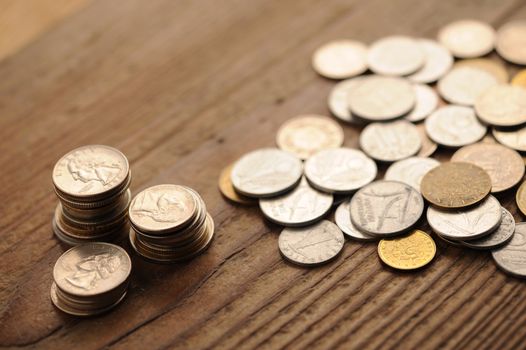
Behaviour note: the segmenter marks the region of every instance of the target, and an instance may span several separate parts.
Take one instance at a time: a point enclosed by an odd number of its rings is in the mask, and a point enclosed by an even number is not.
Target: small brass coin
[[[420,268],[430,263],[433,259],[436,253],[436,246],[434,240],[426,233],[420,230],[413,230],[407,235],[402,237],[391,239],[382,239],[378,245],[378,253],[381,260],[390,267],[401,270],[411,270]]]

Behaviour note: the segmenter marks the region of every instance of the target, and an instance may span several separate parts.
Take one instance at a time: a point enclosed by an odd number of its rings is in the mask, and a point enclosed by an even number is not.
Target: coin
[[[498,144],[484,143],[478,143],[467,146],[461,148],[454,153],[451,159],[454,163],[458,161],[471,163],[480,167],[486,171],[490,177],[492,184],[491,193],[501,192],[510,189],[520,182],[524,175],[525,171],[525,166],[522,157],[515,151]]]
[[[236,192],[232,184],[231,179],[231,175],[233,164],[232,164],[223,169],[219,177],[219,187],[220,191],[224,197],[236,203],[248,205],[256,204],[258,202],[253,198],[247,197],[240,194]]]
[[[455,67],[439,80],[437,87],[439,93],[444,99],[453,104],[471,106],[474,104],[477,97],[491,87],[498,84],[498,81],[495,76],[482,69],[469,66],[463,66],[459,67]]]
[[[409,157],[417,153],[421,147],[421,140],[420,135],[416,127],[411,123],[405,120],[399,120],[395,121],[382,123],[371,123],[363,129],[359,139],[360,147],[365,153],[374,159],[385,162],[392,162]]]
[[[249,153],[240,158],[235,164],[232,170],[232,183],[235,189],[242,194],[251,197],[266,197],[278,195],[287,191],[296,186],[302,175],[303,170],[301,160],[290,153],[273,148],[264,148]]]
[[[434,205],[444,208],[463,208],[478,203],[488,195],[491,189],[491,180],[486,171],[479,167],[470,163],[458,162],[446,162],[430,170],[422,179],[420,189],[424,198]]]
[[[520,223],[516,223],[515,230],[512,239],[499,249],[492,251],[492,256],[497,266],[505,272],[517,277],[526,277],[526,223],[522,222]]]
[[[517,126],[526,122],[526,89],[518,86],[514,86],[505,84],[490,87],[478,96],[475,102],[475,109],[478,116],[482,121],[495,126],[506,127]]]
[[[308,225],[322,218],[331,208],[333,201],[333,196],[316,190],[310,187],[307,181],[302,179],[299,186],[289,193],[276,197],[259,200],[259,206],[265,216],[270,220],[278,224],[291,227]]]
[[[406,236],[390,239],[382,239],[378,245],[378,253],[381,260],[390,267],[401,270],[412,270],[420,268],[430,263],[433,259],[436,253],[436,246],[434,240],[426,233],[420,230],[413,230]]]
[[[445,210],[430,206],[427,211],[427,220],[432,229],[439,234],[447,239],[455,241],[466,241],[479,238],[484,236],[496,229],[500,224],[502,215],[501,206],[498,200],[494,197],[490,195],[479,204],[473,207],[459,209],[457,210]]]
[[[387,169],[384,178],[387,180],[397,181],[405,183],[411,186],[420,192],[420,184],[424,175],[432,169],[440,165],[440,162],[432,158],[418,157],[411,157],[394,163]]]
[[[360,231],[355,227],[350,218],[350,200],[346,200],[340,204],[336,210],[335,215],[335,222],[345,235],[352,239],[365,242],[369,242],[378,240],[376,238]]]
[[[425,55],[419,44],[412,38],[404,36],[389,36],[376,41],[369,48],[367,59],[370,69],[377,74],[385,75],[400,76],[407,75],[413,73],[423,66],[425,62]]]
[[[517,191],[516,196],[516,200],[517,206],[522,214],[526,216],[526,182],[523,182]]]
[[[348,79],[340,82],[334,85],[332,89],[328,98],[328,106],[332,114],[339,119],[345,122],[357,124],[363,123],[363,121],[352,114],[348,106],[347,96],[349,92],[356,88],[361,81],[362,81],[363,77],[356,77],[354,78]]]
[[[361,74],[367,70],[367,48],[363,43],[352,40],[335,40],[323,45],[315,51],[312,60],[312,65],[317,73],[327,78],[334,79],[344,79]]]
[[[348,148],[338,148],[323,150],[310,157],[305,163],[305,174],[310,184],[314,187],[325,192],[340,194],[349,194],[374,180],[377,173],[377,168],[375,163],[361,151]]]
[[[526,88],[526,69],[522,69],[524,70],[519,71],[513,78],[511,82],[512,85],[521,87]]]
[[[501,130],[494,128],[492,129],[492,133],[496,140],[500,143],[506,146],[521,152],[526,152],[526,127],[522,127],[514,130]]]
[[[504,244],[509,241],[512,237],[514,233],[515,229],[515,221],[512,214],[503,207],[501,207],[502,218],[499,227],[494,231],[488,235],[484,237],[478,239],[462,242],[461,242],[464,246],[475,249],[493,249],[498,247]]]
[[[515,64],[526,65],[526,20],[514,20],[503,25],[498,29],[497,38],[496,49],[500,56],[506,60]]]
[[[495,77],[499,83],[507,83],[509,80],[509,76],[505,66],[501,62],[489,59],[483,58],[476,59],[471,59],[461,60],[455,63],[455,67],[471,67],[480,69],[485,71],[489,73]]]
[[[296,264],[306,266],[316,266],[328,262],[333,259],[343,250],[344,238],[342,233],[338,226],[328,220],[324,220],[314,225],[301,228],[285,228],[281,233],[278,241],[281,254],[289,261]]]
[[[417,39],[417,43],[423,51],[425,56],[425,63],[423,67],[407,77],[410,80],[415,83],[432,83],[438,80],[450,70],[453,64],[453,58],[449,50],[439,43],[433,40],[425,39]]]
[[[413,110],[404,118],[412,122],[416,122],[420,121],[424,119],[428,116],[437,108],[438,104],[438,97],[436,93],[432,88],[427,85],[419,84],[414,84],[413,87],[415,91],[416,100],[416,104]]]
[[[422,145],[420,150],[416,155],[416,156],[421,157],[428,157],[432,155],[436,150],[438,146],[436,143],[429,138],[425,129],[425,124],[423,123],[417,123],[416,126],[419,133]]]
[[[383,180],[374,182],[360,189],[353,197],[350,204],[351,221],[359,230],[379,238],[394,236],[405,232],[415,225],[421,216],[424,208],[424,203],[422,197],[419,192],[409,185],[400,182]]]
[[[452,22],[440,29],[438,39],[444,46],[448,48],[455,57],[462,58],[471,58],[483,56],[492,51],[495,45],[496,36],[495,31],[491,26],[484,22],[467,19]]]
[[[349,90],[347,97],[348,105],[352,113],[361,118],[370,121],[383,121],[397,118],[402,116],[407,113],[414,107],[416,100],[414,90],[409,82],[405,79],[393,77],[387,77],[375,75],[367,75],[362,79],[355,89]]]
[[[425,128],[428,135],[431,139],[437,143],[447,147],[458,147],[470,144],[478,141],[483,138],[486,133],[487,128],[482,124],[478,120],[473,109],[469,107],[451,105],[447,105],[438,109],[429,116],[425,122]]]
[[[327,117],[316,115],[302,115],[289,120],[282,125],[278,131],[276,141],[279,148],[295,155],[301,159],[306,159],[318,151],[323,149],[340,147],[343,144],[344,136],[343,130],[339,124]]]

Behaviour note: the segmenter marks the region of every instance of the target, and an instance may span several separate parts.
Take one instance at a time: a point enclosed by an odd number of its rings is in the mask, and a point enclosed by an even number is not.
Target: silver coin
[[[475,110],[479,118],[484,122],[494,126],[505,127],[517,126],[526,122],[526,89],[522,87],[505,84],[499,84],[491,87],[478,96],[475,102]]]
[[[456,247],[462,248],[466,247],[464,246],[459,242],[461,241],[457,242],[448,239],[442,236],[436,232],[434,232],[435,236],[447,244]]]
[[[315,51],[312,60],[312,65],[317,73],[325,77],[332,79],[344,79],[361,74],[367,70],[367,48],[363,43],[352,40],[335,40],[323,45]]]
[[[413,122],[417,122],[421,121],[427,117],[437,108],[439,100],[435,90],[427,85],[421,84],[414,84],[413,87],[415,92],[416,100],[416,104],[414,108],[410,113],[405,116],[405,119]]]
[[[237,191],[244,195],[252,197],[267,197],[281,194],[294,187],[299,181],[303,172],[301,160],[289,153],[273,148],[264,148],[249,153],[240,158],[233,167],[231,175],[232,184]]]
[[[316,266],[327,262],[333,259],[343,250],[344,238],[343,234],[336,224],[326,220],[324,220],[314,225],[301,228],[287,228],[282,231],[279,237],[278,243],[281,254],[289,261],[296,264],[306,266]]]
[[[438,40],[451,51],[454,56],[460,58],[471,58],[483,56],[492,51],[495,45],[496,36],[495,31],[489,24],[480,21],[472,20],[460,20],[448,24],[439,31]]]
[[[451,103],[456,104],[470,106],[474,104],[477,97],[486,90],[491,87],[498,84],[498,81],[496,77],[488,72],[471,66],[456,66],[443,77],[439,81],[437,86],[439,94],[446,100]]]
[[[503,207],[501,209],[502,213],[502,217],[501,222],[498,228],[487,236],[478,239],[462,242],[460,243],[470,248],[477,249],[493,249],[498,247],[504,244],[509,241],[512,237],[514,233],[515,229],[515,221],[512,214]]]
[[[433,40],[425,39],[418,39],[417,42],[419,44],[425,55],[425,63],[422,68],[407,77],[410,80],[415,83],[432,83],[436,81],[446,74],[451,69],[454,60],[449,50],[441,44]]]
[[[425,157],[411,157],[394,163],[388,168],[385,174],[385,180],[399,181],[408,184],[420,192],[420,184],[423,177],[428,172],[440,164],[440,162],[434,159]]]
[[[383,180],[374,182],[360,189],[353,197],[350,204],[351,222],[360,230],[371,235],[383,238],[397,235],[405,232],[414,226],[421,216],[424,208],[424,202],[420,193],[410,186],[400,182]]]
[[[496,49],[500,56],[506,60],[515,64],[526,65],[526,20],[515,20],[510,22],[509,22],[500,27],[497,33],[497,40]]]
[[[375,162],[360,151],[348,148],[334,148],[320,151],[308,159],[305,163],[305,175],[312,186],[322,191],[331,193],[342,194],[349,194],[374,180],[377,174],[377,168]]]
[[[492,251],[492,256],[497,266],[507,273],[519,277],[526,277],[526,222],[521,222],[515,224],[515,231],[510,241],[499,249]]]
[[[345,235],[352,239],[360,241],[367,242],[376,241],[377,238],[369,235],[360,231],[355,227],[350,218],[350,199],[341,203],[336,210],[335,215],[335,222]]]
[[[367,58],[370,69],[374,72],[382,75],[401,76],[411,74],[423,66],[425,62],[425,56],[424,52],[418,43],[412,38],[404,36],[389,36],[376,41],[370,46]]]
[[[361,81],[362,81],[363,77],[357,77],[345,80],[338,83],[333,87],[328,98],[328,106],[332,114],[339,119],[345,122],[357,124],[363,123],[363,121],[355,116],[351,113],[348,104],[348,98],[347,96],[349,92],[356,88]]]
[[[385,162],[391,162],[406,158],[416,154],[420,149],[422,144],[420,135],[416,126],[405,120],[398,120],[393,122],[381,123],[372,123],[363,129],[359,139],[360,147],[365,153],[374,159]]]
[[[375,75],[364,76],[356,88],[348,91],[347,97],[348,105],[351,112],[358,117],[370,121],[383,121],[397,118],[402,116],[410,111],[414,106],[416,102],[415,94],[411,84],[405,79],[393,77],[387,77]]]
[[[449,105],[440,108],[431,114],[425,121],[426,132],[431,139],[437,143],[447,147],[459,147],[474,143],[483,138],[486,133],[487,129],[477,118],[473,109],[469,107]]]
[[[500,143],[505,146],[509,147],[518,151],[526,152],[526,127],[522,127],[522,128],[514,130],[500,130],[493,128],[492,133],[495,139]]]
[[[429,224],[433,230],[445,238],[456,241],[466,241],[483,237],[498,227],[501,221],[501,206],[498,200],[494,197],[490,195],[478,205],[460,210],[443,210],[430,206],[427,211],[427,219]]]
[[[293,227],[296,226],[303,226],[308,225],[320,219],[331,209],[333,201],[333,196],[316,190],[312,188],[305,179],[302,179],[299,186],[292,191],[281,196],[259,200],[259,206],[263,213],[269,220],[281,225]]]

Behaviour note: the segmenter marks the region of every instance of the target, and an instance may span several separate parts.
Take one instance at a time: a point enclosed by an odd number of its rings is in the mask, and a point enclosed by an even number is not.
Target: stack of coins
[[[131,175],[127,158],[119,151],[111,147],[99,145],[88,145],[76,149],[63,156],[55,165],[52,176],[55,192],[60,201],[56,208],[52,224],[54,232],[58,239],[67,244],[72,245],[95,241],[110,241],[128,230],[128,224],[127,211],[131,198],[129,187],[131,180]]]
[[[131,225],[129,236],[131,244],[137,253],[151,261],[161,263],[173,263],[189,259],[203,252],[210,244],[214,235],[214,223],[212,217],[207,213],[205,204],[197,192],[190,188],[178,185],[164,184],[148,188],[138,194],[133,200],[129,209],[129,214]]]
[[[131,261],[126,251],[116,245],[98,242],[79,245],[68,250],[57,260],[53,272],[54,282],[51,288],[51,300],[57,308],[69,314],[77,316],[90,316],[102,313],[111,309],[123,300],[127,292],[129,278],[131,271]]]

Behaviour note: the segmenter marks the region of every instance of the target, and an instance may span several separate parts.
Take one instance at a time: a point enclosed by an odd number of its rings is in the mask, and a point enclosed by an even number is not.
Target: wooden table
[[[53,349],[109,347],[123,349],[177,348],[181,349],[318,348],[475,348],[508,349],[525,347],[526,299],[524,282],[499,272],[489,254],[439,244],[437,258],[427,269],[414,273],[398,273],[380,264],[375,245],[348,241],[342,254],[332,264],[312,269],[291,266],[281,258],[276,244],[280,228],[265,221],[257,208],[238,207],[223,200],[216,186],[220,170],[247,151],[274,144],[275,133],[282,122],[300,113],[329,114],[325,100],[334,83],[317,76],[309,66],[313,49],[333,38],[356,38],[367,43],[393,33],[434,37],[440,25],[463,17],[481,18],[497,27],[511,18],[526,18],[525,0],[451,0],[287,1],[247,0],[211,1],[179,0],[77,1],[66,8],[53,1],[35,8],[37,1],[4,1],[0,1],[0,27],[9,29],[0,33],[10,38],[0,52],[0,199],[0,346],[18,348],[34,347]],[[57,202],[51,183],[51,169],[59,157],[75,147],[94,143],[112,145],[123,151],[131,161],[134,193],[152,184],[171,183],[190,185],[202,194],[216,223],[216,237],[208,252],[187,263],[170,266],[149,264],[132,254],[134,269],[129,297],[117,309],[99,318],[79,319],[59,313],[48,300],[54,262],[64,250],[51,233],[51,217]],[[346,125],[346,146],[357,147],[357,130]],[[521,220],[513,203],[513,192],[498,198]],[[445,161],[450,154],[440,150],[436,157]],[[13,12],[14,3],[26,6]],[[126,238],[120,243],[130,251]]]

